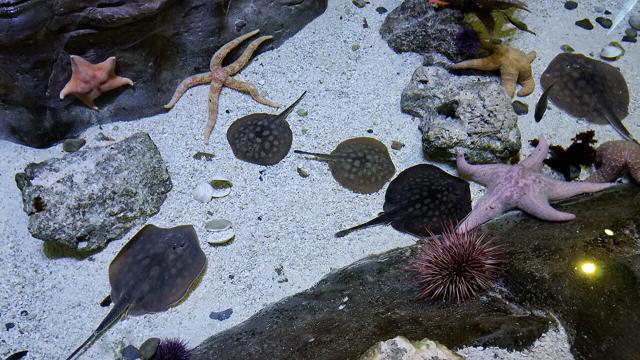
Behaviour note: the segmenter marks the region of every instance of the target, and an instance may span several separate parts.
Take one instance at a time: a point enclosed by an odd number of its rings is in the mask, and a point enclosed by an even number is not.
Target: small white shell
[[[209,184],[213,190],[212,197],[217,198],[221,198],[226,196],[230,194],[232,186],[232,182],[228,179],[221,177],[215,177]]]
[[[194,199],[202,203],[206,203],[210,201],[213,197],[214,191],[213,187],[208,183],[201,183],[196,186],[196,187],[193,192],[193,195]]]
[[[210,245],[217,246],[226,245],[232,242],[235,238],[235,233],[233,229],[233,224],[229,220],[223,219],[214,219],[205,223],[205,228],[209,234],[207,236],[207,241]]]
[[[610,60],[611,61],[616,60],[620,58],[624,55],[625,51],[625,49],[617,42],[611,42],[611,43],[603,48],[600,53],[600,57],[606,60]]]

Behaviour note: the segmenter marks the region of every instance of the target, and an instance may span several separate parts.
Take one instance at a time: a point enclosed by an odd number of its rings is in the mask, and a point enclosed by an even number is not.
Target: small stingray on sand
[[[595,123],[609,123],[621,136],[627,140],[635,141],[632,136],[621,122],[628,114],[629,98],[629,92],[625,79],[618,69],[604,62],[592,59],[580,54],[562,53],[555,57],[541,76],[541,84],[546,91],[553,83],[553,88],[548,91],[549,97],[554,104],[573,116],[585,119]]]
[[[386,146],[381,142],[373,138],[365,137],[358,137],[343,141],[329,154],[315,153],[298,150],[294,150],[295,153],[314,156],[323,161],[327,162],[333,176],[339,184],[352,191],[359,193],[372,193],[381,189],[384,185],[395,173],[395,169]]]
[[[102,333],[118,320],[126,315],[139,315],[164,311],[181,301],[205,269],[206,257],[200,246],[195,229],[190,225],[183,225],[172,228],[160,228],[153,225],[146,225],[127,243],[110,264],[109,269],[109,280],[111,287],[110,297],[113,302],[113,307],[89,338],[66,359],[71,359],[90,344]]]
[[[227,139],[235,156],[239,159],[251,163],[261,165],[274,165],[281,161],[288,153],[291,147],[293,135],[286,118],[305,95],[306,90],[293,104],[279,114],[256,113],[245,116],[238,119],[230,126],[227,132]]]
[[[420,164],[402,171],[389,185],[387,189],[382,213],[377,217],[367,222],[348,229],[337,232],[335,237],[342,237],[353,231],[374,225],[391,224],[396,230],[419,236],[427,236],[427,228],[436,234],[440,234],[445,224],[462,220],[471,210],[471,196],[468,182],[449,174],[435,166],[427,164]]]

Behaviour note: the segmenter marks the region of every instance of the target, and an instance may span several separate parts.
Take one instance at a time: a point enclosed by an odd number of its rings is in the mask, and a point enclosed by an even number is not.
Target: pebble
[[[21,316],[27,316],[29,314],[28,311],[24,310],[23,309],[20,313]]]
[[[595,12],[598,13],[603,13],[605,11],[605,7],[601,6],[595,6],[594,9]]]
[[[137,348],[132,345],[129,345],[123,349],[122,352],[122,360],[136,360],[141,358],[140,354]]]
[[[395,140],[393,140],[391,144],[391,148],[394,150],[401,150],[405,145],[405,144],[399,141]]]
[[[625,35],[622,39],[623,42],[636,43],[637,41],[637,37],[633,36],[631,36]]]
[[[576,9],[578,7],[578,3],[574,1],[570,0],[568,1],[566,1],[564,5],[565,9],[570,10]]]
[[[631,15],[629,19],[629,25],[633,28],[637,30],[640,30],[640,13],[636,13],[636,14]]]
[[[212,319],[220,321],[223,321],[230,318],[233,312],[234,311],[230,308],[220,312],[211,312],[209,316],[211,320]]]
[[[66,139],[63,144],[63,151],[68,152],[73,152],[77,151],[81,148],[86,144],[86,140],[81,138],[77,138],[79,139]]]
[[[305,168],[299,167],[297,168],[297,172],[301,178],[306,178],[310,176],[309,172],[304,169]]]
[[[144,341],[140,347],[139,351],[141,359],[144,360],[148,360],[152,358],[155,354],[158,346],[160,344],[160,340],[161,339],[152,337]]]
[[[372,134],[374,132],[373,129],[367,129],[367,131],[366,129],[367,133]]]
[[[352,2],[356,7],[361,8],[365,7],[366,3],[365,0],[352,0]]]
[[[584,18],[575,22],[575,26],[576,24],[577,26],[587,30],[592,30],[594,27],[590,20],[588,18]]]
[[[561,50],[564,52],[568,53],[572,53],[576,51],[575,50],[571,45],[565,44],[561,46]]]
[[[385,7],[379,6],[381,7],[377,7],[376,10],[378,13],[379,14],[383,14],[387,12],[388,11]]]
[[[513,100],[512,106],[514,110],[517,115],[524,115],[528,114],[528,104],[523,102],[519,100],[515,100],[514,102]]]
[[[6,331],[8,331],[13,328],[15,327],[15,323],[11,322],[9,322],[5,324]]]
[[[603,48],[600,53],[600,57],[606,60],[612,61],[616,60],[620,58],[624,55],[625,51],[623,47],[618,43],[616,42],[611,42],[611,43]]]
[[[296,112],[299,116],[303,116],[303,117],[308,115],[308,111],[306,109],[302,108],[298,108]]]
[[[625,31],[625,35],[628,36],[633,37],[637,37],[638,33],[637,30],[636,30],[632,28],[627,28]]]
[[[610,19],[603,17],[597,17],[595,21],[601,26],[606,29],[607,29],[611,28],[612,24],[612,22]]]
[[[236,31],[239,31],[243,29],[247,24],[247,22],[243,20],[237,20],[234,25],[236,29]]]
[[[197,160],[199,160],[212,161],[215,157],[216,156],[212,153],[197,151],[192,157]]]
[[[351,47],[352,51],[356,51],[360,49],[362,47],[358,44],[353,44]]]

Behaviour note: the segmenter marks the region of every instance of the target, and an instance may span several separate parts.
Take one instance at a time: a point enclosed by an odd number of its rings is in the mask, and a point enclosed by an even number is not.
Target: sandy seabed
[[[225,88],[221,94],[218,122],[208,146],[204,146],[202,136],[207,117],[207,85],[188,91],[171,112],[135,121],[113,123],[88,129],[81,136],[87,140],[87,146],[105,146],[106,142],[95,140],[99,131],[119,141],[141,130],[150,134],[166,162],[174,185],[159,213],[147,221],[164,228],[187,223],[195,226],[208,259],[208,267],[201,282],[184,303],[165,312],[129,318],[117,323],[83,354],[82,359],[112,359],[126,344],[138,345],[148,337],[182,337],[193,347],[209,336],[236,325],[268,305],[312,286],[329,272],[366,256],[413,243],[416,239],[387,227],[373,227],[336,240],[333,232],[374,217],[382,208],[384,190],[370,195],[355,194],[337,185],[325,164],[290,153],[281,163],[267,168],[236,160],[226,141],[225,131],[235,119],[253,112],[274,112],[245,95]],[[278,48],[258,56],[236,78],[252,82],[270,98],[285,105],[294,101],[305,89],[309,92],[298,106],[309,111],[305,118],[293,112],[288,119],[294,134],[293,149],[329,151],[342,140],[358,136],[374,136],[389,146],[394,139],[407,145],[400,150],[389,150],[398,171],[423,162],[419,120],[400,112],[400,94],[423,59],[418,54],[395,54],[377,33],[385,17],[374,10],[381,5],[391,10],[401,3],[397,0],[374,0],[361,10],[345,0],[330,0],[327,11]],[[12,330],[0,329],[0,356],[4,357],[17,350],[29,349],[28,359],[63,359],[91,333],[109,310],[97,305],[110,290],[107,275],[107,266],[122,246],[141,227],[137,227],[88,260],[50,259],[43,254],[42,241],[32,237],[27,230],[28,221],[13,176],[28,164],[64,155],[61,144],[41,151],[0,140],[0,242],[0,322],[16,324]],[[566,11],[561,0],[528,1],[532,14],[519,14],[539,36],[521,33],[511,45],[539,54],[533,65],[536,80],[564,43],[571,44],[579,53],[596,53],[611,40],[619,40],[626,27],[626,21],[610,36],[598,25],[590,32],[572,24],[583,17],[595,18],[595,5],[617,12],[623,1],[580,0],[577,10]],[[552,106],[541,123],[533,121],[533,108],[541,92],[540,86],[526,99],[531,113],[519,118],[525,156],[531,151],[526,142],[543,132],[551,143],[568,145],[576,132],[594,128],[600,142],[619,138],[611,128],[574,119]],[[548,331],[529,351],[513,352],[492,348],[467,348],[458,350],[471,359],[571,359],[565,331],[561,328]],[[631,133],[640,138],[640,121],[636,115],[640,107],[640,45],[624,43],[628,53],[614,64],[625,74],[631,93],[630,116],[624,121]],[[192,190],[198,183],[211,180],[217,174],[233,180],[232,195],[203,204],[193,200]],[[236,239],[230,246],[208,247],[205,221],[222,217],[235,223]],[[209,319],[210,312],[233,308],[233,315],[225,322]],[[212,162],[193,160],[192,155],[199,151],[216,153]],[[312,176],[302,179],[295,169],[303,166]],[[474,199],[481,195],[481,188],[472,184]],[[454,175],[451,165],[437,164]],[[284,274],[280,276],[274,269],[282,267]],[[365,16],[370,28],[361,26]],[[352,51],[353,43],[361,47]]]

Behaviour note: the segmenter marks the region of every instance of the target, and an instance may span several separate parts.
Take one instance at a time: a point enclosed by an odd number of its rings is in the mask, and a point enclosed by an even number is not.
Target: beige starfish
[[[222,67],[222,62],[226,55],[241,43],[259,32],[259,28],[251,32],[241,36],[229,42],[216,51],[210,62],[210,71],[194,75],[187,78],[182,81],[177,88],[170,102],[163,106],[168,109],[172,108],[184,93],[185,91],[194,86],[203,84],[210,83],[208,110],[209,114],[207,124],[204,135],[205,139],[205,144],[208,144],[210,135],[216,123],[218,106],[218,99],[221,91],[224,86],[243,92],[250,94],[253,99],[262,104],[274,107],[279,107],[279,105],[261,96],[255,86],[250,83],[231,78],[237,73],[246,66],[256,49],[265,41],[272,39],[272,36],[263,36],[253,41],[238,58],[232,64]]]
[[[509,96],[513,98],[516,87],[516,82],[522,84],[522,88],[518,91],[518,96],[526,96],[532,93],[535,88],[535,82],[533,78],[531,67],[531,62],[537,57],[535,52],[524,53],[523,51],[503,45],[493,46],[493,54],[484,58],[467,60],[450,66],[451,69],[473,69],[487,71],[500,70],[501,76],[502,84]]]

